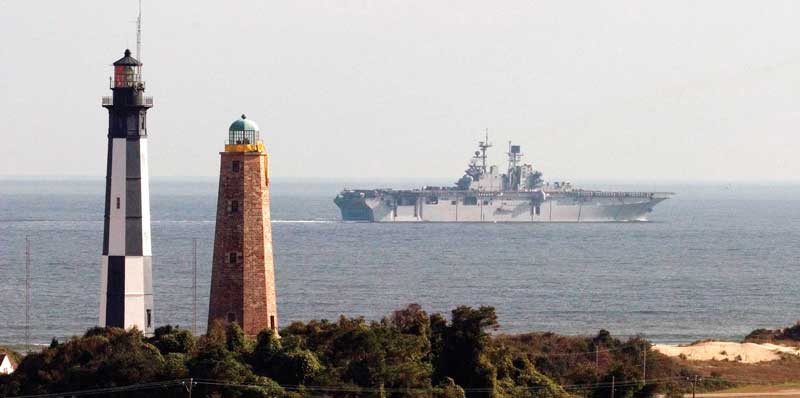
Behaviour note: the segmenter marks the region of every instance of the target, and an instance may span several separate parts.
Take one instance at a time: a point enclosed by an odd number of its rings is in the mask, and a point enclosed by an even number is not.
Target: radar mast
[[[479,156],[480,160],[481,158],[482,166],[481,166],[483,174],[487,174],[487,149],[493,146],[489,141],[488,134],[488,127],[485,130],[485,141],[479,141],[480,154]]]
[[[508,178],[508,190],[518,190],[521,183],[521,174],[518,166],[523,155],[521,152],[521,147],[518,145],[512,145],[512,141],[509,141],[508,161],[508,170],[507,174]]]

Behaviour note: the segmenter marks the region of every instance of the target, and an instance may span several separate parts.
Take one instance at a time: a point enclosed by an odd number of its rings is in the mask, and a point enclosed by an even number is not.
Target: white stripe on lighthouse
[[[137,327],[140,331],[145,331],[145,326],[144,322],[145,318],[144,281],[143,271],[144,265],[143,257],[139,256],[127,256],[125,259],[125,299],[124,310],[125,328]]]
[[[99,321],[99,325],[106,326],[106,317],[107,295],[108,262],[108,256],[104,255],[103,254],[101,262],[101,287],[100,302]]]
[[[112,142],[111,192],[109,199],[110,215],[108,237],[108,255],[113,255],[124,256],[126,253],[126,242],[125,238],[126,222],[126,162],[127,142],[127,138],[114,138]]]
[[[139,138],[139,145],[141,188],[141,210],[142,256],[152,256],[151,239],[150,214],[149,197],[149,176],[147,139],[144,137]]]

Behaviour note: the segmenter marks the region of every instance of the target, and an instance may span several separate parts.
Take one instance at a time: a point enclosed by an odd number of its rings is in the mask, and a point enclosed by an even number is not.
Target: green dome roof
[[[251,120],[246,118],[246,115],[242,114],[241,118],[233,122],[229,127],[229,131],[259,131],[259,127],[255,122]]]

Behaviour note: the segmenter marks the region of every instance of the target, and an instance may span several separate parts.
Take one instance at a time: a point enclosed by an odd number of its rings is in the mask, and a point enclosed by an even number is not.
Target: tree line
[[[280,336],[266,329],[253,338],[245,336],[238,324],[214,324],[204,336],[194,337],[189,330],[175,326],[160,326],[149,339],[136,329],[92,328],[83,335],[61,342],[54,340],[50,346],[22,358],[15,374],[0,377],[0,396],[47,394],[142,384],[144,389],[110,392],[106,396],[133,397],[185,397],[189,391],[196,397],[288,398],[319,397],[346,398],[364,397],[417,398],[565,398],[569,396],[610,397],[610,389],[615,388],[614,398],[648,397],[655,393],[678,394],[683,386],[674,381],[693,374],[676,362],[652,350],[650,343],[638,337],[622,342],[604,331],[593,337],[568,337],[547,333],[492,336],[499,326],[495,308],[461,306],[451,311],[449,319],[440,314],[429,314],[418,305],[412,304],[377,322],[342,316],[337,321],[319,320],[292,323],[280,331]],[[196,383],[168,383],[175,380],[192,380]]]

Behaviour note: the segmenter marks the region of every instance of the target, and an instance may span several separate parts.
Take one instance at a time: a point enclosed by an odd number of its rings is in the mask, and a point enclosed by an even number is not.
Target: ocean
[[[733,184],[594,184],[590,188],[649,189],[677,192],[675,197],[657,206],[650,222],[593,224],[381,224],[341,222],[332,198],[347,182],[275,180],[272,185],[272,209],[279,319],[283,326],[297,320],[336,319],[342,314],[377,320],[410,303],[419,303],[429,312],[447,313],[458,305],[493,305],[498,311],[501,333],[548,331],[572,335],[596,334],[601,328],[620,336],[640,335],[657,342],[675,343],[707,338],[740,339],[753,329],[789,326],[800,317],[800,185]],[[104,179],[34,180],[0,179],[0,345],[21,345],[25,334],[25,238],[31,240],[31,341],[39,344],[80,334],[97,323],[104,186]],[[217,187],[216,178],[155,178],[151,185],[151,200],[156,323],[193,328],[192,240],[198,239],[197,330],[202,333],[206,324]],[[392,186],[393,182],[363,182],[357,187]]]

